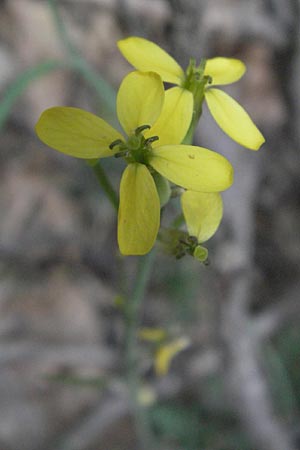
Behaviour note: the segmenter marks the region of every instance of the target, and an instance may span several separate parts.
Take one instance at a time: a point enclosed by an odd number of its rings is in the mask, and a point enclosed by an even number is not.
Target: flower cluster
[[[222,129],[237,142],[251,149],[258,149],[265,140],[248,115],[238,103],[222,91],[211,86],[218,84],[226,84],[238,80],[245,71],[244,64],[237,60],[225,58],[216,58],[201,62],[197,68],[193,59],[185,74],[173,58],[155,44],[142,38],[132,37],[118,42],[119,50],[137,70],[128,74],[121,83],[117,96],[117,115],[123,132],[119,132],[105,121],[90,112],[71,107],[53,107],[43,112],[36,126],[36,134],[47,145],[70,156],[92,161],[113,156],[124,160],[126,164],[120,183],[118,219],[118,242],[121,253],[125,255],[143,255],[150,251],[156,241],[160,225],[160,211],[170,198],[170,183],[185,189],[180,200],[188,232],[178,243],[182,254],[189,253],[201,260],[205,260],[202,244],[214,234],[222,218],[222,200],[219,192],[229,188],[233,181],[233,169],[228,160],[219,154],[203,147],[191,145],[191,137],[201,115],[202,103],[205,99],[213,116]],[[164,81],[174,84],[172,88],[164,90]]]
[[[195,100],[194,109],[200,109],[204,98],[213,117],[224,132],[241,145],[253,150],[258,150],[265,141],[261,133],[257,128],[245,110],[231,97],[223,91],[214,87],[217,85],[226,85],[237,81],[244,75],[246,68],[242,61],[233,58],[217,57],[203,61],[197,68],[193,59],[190,64],[185,73],[175,60],[161,48],[152,42],[139,37],[129,37],[118,42],[118,47],[125,58],[136,68],[143,71],[152,70],[159,74],[162,80],[179,86],[182,90],[192,92]]]

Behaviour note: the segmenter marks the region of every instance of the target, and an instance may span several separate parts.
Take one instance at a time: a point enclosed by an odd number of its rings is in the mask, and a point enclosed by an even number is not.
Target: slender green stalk
[[[127,301],[125,312],[126,316],[126,339],[125,358],[127,366],[127,377],[135,424],[136,431],[138,440],[139,450],[149,450],[153,449],[153,439],[147,415],[145,409],[140,403],[139,399],[140,383],[138,365],[138,350],[137,333],[139,326],[139,310],[142,303],[153,265],[155,253],[153,249],[151,252],[144,256],[140,257],[136,279],[132,294]]]
[[[59,13],[58,8],[58,1],[56,0],[48,0],[48,3],[56,29],[57,32],[61,42],[65,47],[68,54],[77,54],[77,51],[75,47],[72,43],[68,36],[67,32],[62,19]]]
[[[138,268],[136,279],[132,294],[127,301],[125,310],[126,322],[126,349],[125,353],[127,377],[130,396],[132,403],[134,418],[139,446],[139,450],[152,450],[152,439],[146,413],[139,401],[139,384],[137,332],[139,324],[139,308],[143,300],[147,284],[149,279],[154,258],[154,251],[140,258]],[[80,54],[70,41],[65,28],[58,11],[57,6],[57,0],[47,0],[52,12],[54,22],[61,40],[67,52],[68,60],[71,67],[79,72],[97,91],[111,113],[115,112],[116,94],[109,84],[104,81],[90,66]],[[110,201],[116,210],[118,209],[118,198],[107,177],[99,161],[93,168],[95,175]]]
[[[182,140],[182,144],[188,145],[192,145],[193,143],[194,136],[196,127],[197,127],[199,120],[201,114],[198,115],[200,116],[194,115],[191,124],[187,133],[183,141]]]
[[[68,65],[79,73],[97,92],[104,103],[105,107],[109,112],[111,116],[115,116],[116,94],[114,90],[90,65],[82,56],[78,50],[71,41],[69,37],[66,29],[58,10],[58,4],[57,0],[48,0],[48,3],[58,35],[66,51],[68,60]]]
[[[90,66],[81,56],[78,56],[70,62],[73,69],[77,71],[96,91],[99,95],[104,104],[104,109],[108,110],[110,117],[110,121],[116,122],[116,95],[115,91],[110,84],[106,82],[103,78],[99,76],[97,72],[93,70]]]
[[[180,226],[184,224],[185,221],[184,216],[182,213],[180,214],[176,217],[175,218],[171,223],[170,227],[172,228],[176,228],[176,229],[180,227]]]
[[[106,194],[108,199],[116,211],[118,211],[119,202],[118,197],[109,180],[106,174],[99,161],[98,161],[96,165],[93,166],[93,170],[100,185]]]
[[[26,70],[17,76],[15,80],[12,83],[6,90],[1,99],[0,106],[0,129],[4,125],[16,100],[21,96],[30,83],[36,79],[48,74],[50,72],[56,70],[60,68],[65,68],[65,64],[63,62],[55,60],[50,60],[38,64]]]
[[[202,87],[201,85],[201,89],[196,90],[195,94],[193,91],[194,99],[194,106],[195,104],[192,120],[188,131],[182,143],[182,144],[191,145],[193,144],[194,134],[202,113],[203,93]]]
[[[48,3],[58,35],[67,53],[67,65],[81,74],[91,86],[93,86],[106,105],[106,106],[111,113],[115,112],[116,96],[113,88],[94,71],[87,62],[80,54],[77,48],[73,44],[69,38],[67,31],[58,10],[58,4],[57,0],[48,0]],[[103,189],[115,210],[118,211],[118,197],[112,186],[99,161],[92,167],[99,183]]]
[[[191,123],[188,131],[182,143],[184,144],[191,145],[193,142],[195,131],[201,116],[202,112],[202,105],[204,98],[204,93],[205,87],[208,82],[208,77],[204,75],[205,71],[206,59],[202,58],[198,67],[196,67],[195,59],[191,58],[189,66],[186,73],[187,73],[184,87],[189,90],[193,94],[194,106],[193,115]]]

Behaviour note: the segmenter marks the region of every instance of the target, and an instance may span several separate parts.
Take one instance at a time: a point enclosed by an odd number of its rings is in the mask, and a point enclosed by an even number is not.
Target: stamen
[[[151,144],[151,143],[156,141],[160,139],[159,138],[158,136],[154,136],[150,137],[145,140],[145,144]]]
[[[124,156],[128,156],[128,152],[129,151],[125,150],[114,154],[115,159],[116,158],[119,158]]]
[[[110,150],[111,149],[112,150],[115,146],[123,144],[123,141],[120,139],[118,139],[114,141],[109,145]]]
[[[183,239],[179,239],[179,243],[183,244],[184,246],[189,247],[190,244],[184,240]]]
[[[193,236],[189,236],[187,239],[187,240],[191,246],[195,246],[199,244],[198,243],[197,237]]]
[[[178,240],[179,244],[180,251],[183,252],[185,253],[183,254],[188,254],[193,255],[194,251],[198,244],[197,238],[194,236],[188,236],[183,239],[182,238]]]
[[[135,134],[136,136],[143,132],[144,130],[149,129],[152,127],[149,125],[143,125],[138,127],[135,130]]]

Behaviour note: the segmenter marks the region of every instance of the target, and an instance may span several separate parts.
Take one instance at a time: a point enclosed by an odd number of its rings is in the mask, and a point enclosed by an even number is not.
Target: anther
[[[119,158],[124,156],[128,156],[128,151],[126,150],[124,151],[118,152],[114,154],[115,159],[116,158]]]
[[[147,129],[149,129],[152,127],[149,125],[144,125],[137,127],[135,130],[135,134],[136,136],[140,134],[142,132]]]
[[[111,149],[112,150],[115,146],[123,144],[123,141],[120,139],[118,139],[114,141],[109,145],[110,150]]]
[[[182,239],[179,239],[179,243],[187,247],[191,246],[190,245],[189,243]]]
[[[145,144],[151,144],[151,143],[156,141],[160,139],[159,138],[158,136],[154,136],[150,137],[145,140]]]
[[[198,241],[196,237],[194,236],[190,236],[187,238],[187,242],[188,241],[190,245],[194,246],[198,244]]]

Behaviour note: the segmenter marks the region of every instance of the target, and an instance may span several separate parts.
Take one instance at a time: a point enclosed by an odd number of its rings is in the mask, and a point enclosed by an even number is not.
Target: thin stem
[[[92,167],[98,181],[100,185],[106,194],[110,202],[116,211],[118,211],[119,202],[118,197],[109,180],[104,170],[99,161],[98,160],[97,164]]]
[[[142,302],[147,284],[150,276],[152,264],[154,259],[154,251],[140,258],[136,280],[132,294],[128,300],[126,306],[126,366],[130,397],[133,403],[133,411],[139,445],[139,450],[149,450],[152,448],[151,441],[151,434],[144,408],[140,405],[139,398],[138,348],[137,343],[138,317],[139,307]],[[70,65],[80,73],[96,90],[104,101],[110,112],[115,112],[115,101],[116,97],[115,93],[109,84],[95,73],[90,66],[80,54],[70,41],[63,23],[57,9],[57,0],[48,0],[49,5],[53,15],[53,19],[62,42],[66,49]],[[95,175],[110,201],[116,210],[118,209],[118,198],[107,177],[99,161],[93,168]]]
[[[184,216],[182,213],[180,214],[176,217],[175,218],[171,223],[171,228],[176,228],[176,229],[180,227],[180,226],[184,224],[185,221]]]
[[[202,104],[204,99],[204,95],[205,87],[208,81],[207,76],[204,76],[206,61],[203,57],[199,65],[196,69],[195,60],[191,58],[190,64],[187,70],[187,76],[186,81],[184,87],[190,91],[193,95],[194,107],[192,120],[188,131],[182,143],[189,145],[193,143],[194,134],[202,113]]]
[[[190,126],[186,135],[183,141],[182,140],[182,144],[191,145],[193,142],[195,131],[201,116],[202,112],[203,94],[202,97],[194,93],[194,110],[192,120]]]
[[[116,94],[114,90],[109,83],[108,83],[100,76],[98,74],[82,56],[76,47],[71,41],[69,37],[65,26],[58,10],[58,4],[57,0],[48,0],[48,3],[58,35],[66,51],[68,59],[68,65],[81,74],[84,79],[96,90],[104,103],[111,116],[115,116]]]
[[[63,21],[59,13],[57,0],[48,0],[48,3],[58,35],[67,53],[67,65],[81,74],[91,86],[95,88],[96,91],[104,102],[111,115],[115,115],[116,94],[112,87],[95,72],[81,55],[77,48],[73,44],[70,39]],[[103,189],[114,208],[118,212],[118,197],[112,186],[99,161],[98,163],[92,167],[99,183]]]
[[[19,74],[12,84],[7,88],[1,100],[0,107],[0,128],[4,125],[16,100],[21,96],[28,86],[32,81],[41,77],[47,74],[52,71],[65,67],[65,63],[55,60],[50,60],[40,63],[30,68]]]
[[[194,136],[196,127],[198,123],[200,115],[198,118],[196,115],[194,115],[190,126],[188,131],[183,141],[182,140],[182,144],[188,145],[192,145],[193,143]]]
[[[109,112],[110,116],[110,121],[116,121],[115,117],[116,115],[116,94],[114,88],[101,77],[98,74],[79,54],[71,63],[73,69],[77,71],[97,92],[100,96],[106,108]]]
[[[58,1],[56,0],[48,0],[48,3],[56,29],[57,32],[61,42],[64,46],[68,54],[77,54],[77,50],[69,38],[65,27],[62,19],[59,13],[58,8]]]
[[[144,256],[140,257],[136,279],[132,294],[130,298],[128,298],[125,311],[126,315],[126,346],[125,353],[127,369],[127,377],[130,395],[132,403],[136,431],[140,450],[149,450],[153,448],[153,440],[146,412],[144,408],[140,403],[139,399],[140,381],[138,366],[138,350],[137,333],[139,326],[139,309],[143,300],[148,281],[149,281],[151,270],[153,266],[155,253],[153,249],[151,252]]]

